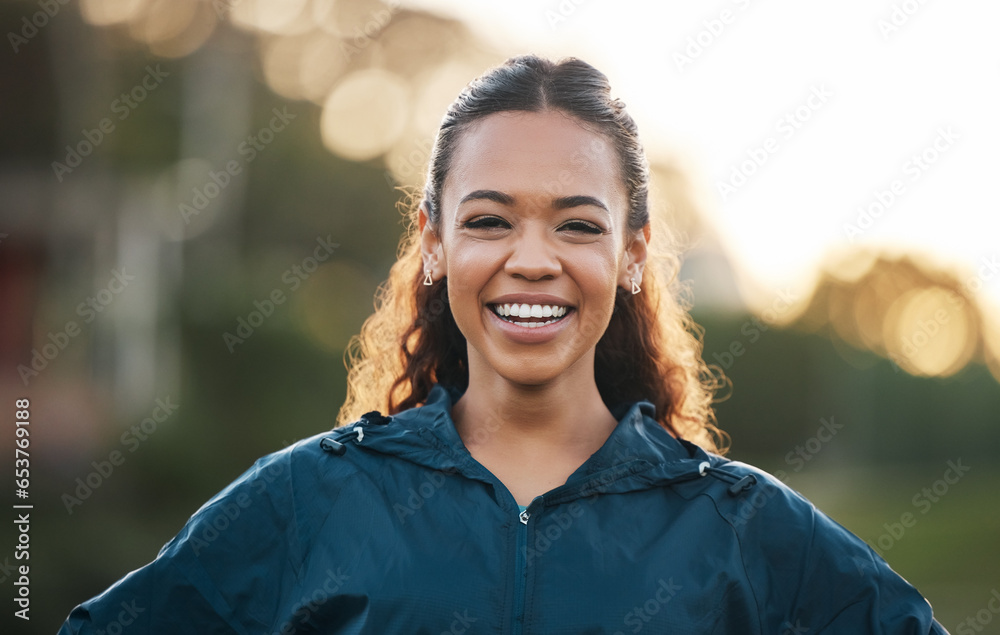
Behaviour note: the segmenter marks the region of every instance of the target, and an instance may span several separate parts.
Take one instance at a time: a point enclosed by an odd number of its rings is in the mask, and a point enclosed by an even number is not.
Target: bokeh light
[[[884,324],[884,342],[890,358],[911,373],[932,376],[946,376],[954,374],[969,361],[975,348],[978,333],[968,305],[963,299],[952,291],[940,287],[932,286],[907,292],[901,296],[889,307]]]
[[[388,151],[404,132],[410,115],[407,105],[410,100],[409,86],[396,74],[376,68],[355,72],[343,79],[324,104],[321,122],[321,130],[324,143],[332,151],[346,158],[361,161],[375,158]]]

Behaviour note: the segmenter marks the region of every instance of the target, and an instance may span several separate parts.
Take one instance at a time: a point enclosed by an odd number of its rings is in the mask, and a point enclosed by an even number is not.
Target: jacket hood
[[[553,503],[597,493],[618,493],[650,488],[698,478],[710,474],[732,483],[748,480],[743,475],[730,474],[718,468],[729,462],[685,440],[675,438],[654,419],[655,407],[650,401],[619,404],[611,411],[619,422],[605,443],[567,479],[566,483],[545,495],[545,501]],[[360,421],[337,429],[321,441],[325,450],[341,455],[354,445],[368,451],[394,456],[434,470],[460,473],[468,477],[494,484],[496,480],[468,451],[456,429],[450,413],[453,404],[463,393],[460,389],[435,383],[424,405],[390,416],[384,416],[377,412],[366,413]],[[740,491],[754,484],[746,481]]]

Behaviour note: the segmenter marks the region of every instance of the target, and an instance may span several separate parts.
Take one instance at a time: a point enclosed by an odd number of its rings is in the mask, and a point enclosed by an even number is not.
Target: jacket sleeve
[[[291,565],[297,545],[293,512],[289,452],[284,451],[260,459],[240,477],[200,508],[152,562],[130,573],[101,594],[75,607],[59,631],[59,635],[105,633],[150,633],[191,634],[271,633],[279,596],[293,583],[296,567]]]
[[[745,567],[758,604],[762,633],[825,635],[851,634],[906,635],[947,635],[947,631],[933,618],[931,606],[916,589],[890,568],[888,564],[864,542],[820,511],[808,501],[770,475],[757,473],[758,485],[746,503],[752,506],[753,514],[743,514],[734,524],[739,534]],[[761,561],[757,562],[751,554],[757,554]]]

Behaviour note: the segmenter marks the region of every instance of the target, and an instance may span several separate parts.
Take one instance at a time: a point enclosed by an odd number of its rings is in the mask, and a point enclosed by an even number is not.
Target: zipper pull
[[[537,501],[541,499],[543,500],[543,496],[539,495],[534,498],[529,504],[524,511],[520,512],[519,517],[521,524],[527,525],[529,519],[531,515],[527,509]]]

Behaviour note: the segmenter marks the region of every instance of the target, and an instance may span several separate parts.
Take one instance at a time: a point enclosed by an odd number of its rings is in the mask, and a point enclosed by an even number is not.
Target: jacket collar
[[[573,498],[604,492],[622,492],[648,488],[672,482],[697,478],[705,473],[705,468],[724,460],[686,441],[675,438],[656,422],[654,405],[647,400],[623,404],[611,409],[619,423],[604,444],[568,478],[566,483],[546,494],[546,500]],[[458,433],[450,414],[452,405],[463,393],[455,387],[434,384],[424,405],[394,415],[387,425],[374,425],[363,422],[345,428],[353,431],[357,425],[365,430],[354,439],[361,446],[380,453],[394,455],[435,470],[461,473],[471,478],[495,484],[497,479],[471,456]]]

